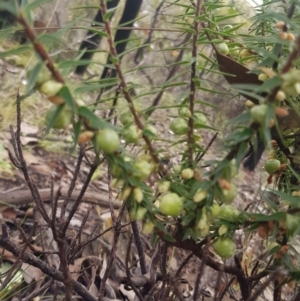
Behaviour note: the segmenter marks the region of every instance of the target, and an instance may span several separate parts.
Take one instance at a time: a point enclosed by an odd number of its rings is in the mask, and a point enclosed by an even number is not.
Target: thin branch
[[[20,301],[27,301],[34,300],[34,298],[38,296],[43,293],[43,292],[49,288],[50,288],[54,281],[53,279],[52,279],[48,281],[38,289],[34,291],[30,294],[29,294],[24,298]]]
[[[143,132],[144,127],[134,107],[133,102],[129,93],[129,90],[125,81],[125,79],[119,63],[118,56],[115,46],[114,47],[113,37],[109,21],[104,17],[107,13],[106,1],[100,0],[100,6],[104,21],[105,28],[108,38],[107,36],[111,56],[112,56],[115,68],[120,81],[120,85],[123,91],[125,98],[129,105],[129,108],[134,119],[135,123],[139,129]],[[141,134],[148,148],[150,154],[152,158],[159,168],[162,173],[166,173],[164,167],[160,162],[157,152],[152,145],[150,140],[148,136]]]
[[[62,272],[56,269],[35,256],[34,254],[24,251],[18,247],[15,243],[11,242],[6,235],[0,235],[0,246],[4,248],[10,252],[17,257],[19,256],[22,261],[40,269],[43,272],[52,278],[63,283],[65,280]],[[80,295],[84,300],[89,301],[97,301],[85,288],[85,287],[76,281],[71,279],[74,291]],[[2,230],[5,234],[5,226],[2,225]]]
[[[204,252],[199,269],[195,282],[194,288],[193,301],[197,301],[198,300],[198,296],[200,296],[202,289],[199,291],[200,288],[201,278],[204,274],[204,270],[206,265],[206,260],[208,256],[208,251],[210,244],[210,240],[208,240],[205,245]]]
[[[140,261],[141,271],[142,275],[143,275],[147,273],[147,269],[145,257],[143,245],[143,243],[140,236],[140,230],[139,232],[137,221],[131,221],[131,225],[135,241],[136,247],[137,247],[138,255]]]
[[[51,73],[53,77],[54,78],[59,82],[63,84],[65,84],[65,82],[61,74],[58,69],[58,68],[55,67],[54,63],[49,55],[43,46],[37,39],[32,29],[22,14],[19,14],[16,18],[19,23],[23,26],[25,33],[25,34],[28,39],[32,44],[35,50],[39,55],[44,62],[45,62],[48,69]]]
[[[128,283],[133,290],[140,301],[143,301],[144,299],[140,292],[134,284],[131,278],[131,276],[129,266],[130,253],[132,241],[133,236],[131,234],[129,240],[127,249],[125,262],[126,270],[126,275]]]
[[[191,117],[189,118],[188,123],[189,127],[187,140],[188,144],[188,155],[190,164],[193,164],[194,144],[194,118],[193,120],[194,112],[195,97],[196,89],[196,85],[195,81],[196,77],[197,59],[197,43],[199,32],[199,27],[200,23],[198,19],[198,18],[200,14],[201,0],[197,0],[195,9],[194,24],[194,32],[192,42],[192,57],[193,61],[191,65],[190,89],[189,102],[189,108],[191,113]]]
[[[286,274],[284,270],[282,268],[278,268],[278,269],[272,272],[269,277],[256,291],[253,295],[246,300],[247,301],[256,301],[261,293],[265,290],[267,286],[279,276],[282,275]]]
[[[67,195],[61,207],[60,221],[58,222],[63,223],[64,223],[66,218],[65,219],[67,206],[69,204],[70,198],[75,187],[76,182],[79,174],[81,165],[84,155],[84,147],[82,146],[80,146],[79,155],[78,153],[77,161],[73,177],[72,176],[71,182],[69,185],[69,187]],[[64,231],[66,231],[68,226],[68,224],[64,225]],[[77,206],[75,209],[76,212],[77,208]],[[77,201],[78,205],[80,204]],[[74,203],[73,208],[75,205]]]

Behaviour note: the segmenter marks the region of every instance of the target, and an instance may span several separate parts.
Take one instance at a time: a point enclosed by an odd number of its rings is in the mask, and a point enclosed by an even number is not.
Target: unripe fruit
[[[148,221],[143,224],[142,233],[144,234],[148,234],[152,232],[154,228],[154,226],[152,222],[150,221]]]
[[[207,195],[207,191],[202,189],[198,189],[193,197],[193,201],[196,203],[202,202],[204,199],[205,201],[205,199]]]
[[[297,230],[299,230],[300,226],[300,216],[297,214],[286,214],[286,226],[288,230],[289,230],[292,235],[296,234]]]
[[[202,125],[207,125],[208,123],[207,117],[202,113],[200,112],[196,112],[194,115],[194,127],[196,128],[200,128],[204,126]]]
[[[240,51],[239,47],[235,46],[236,47],[232,47],[230,50],[230,54],[235,57],[239,56]]]
[[[169,128],[174,134],[178,135],[182,135],[187,133],[188,129],[188,125],[186,121],[182,118],[175,118],[171,123],[169,127]]]
[[[110,187],[113,188],[120,188],[124,186],[125,182],[123,179],[120,179],[114,178],[111,180]]]
[[[255,102],[254,104],[251,100],[247,100],[245,103],[246,108],[250,109],[255,106]]]
[[[169,181],[162,181],[158,183],[158,189],[159,193],[164,193],[168,191],[169,191],[171,184],[171,182]]]
[[[181,173],[181,177],[186,180],[189,179],[193,178],[194,174],[194,171],[190,168],[185,168],[187,169],[183,169]]]
[[[266,161],[264,165],[264,168],[267,173],[271,175],[275,174],[279,169],[281,164],[279,160],[275,159],[270,159]]]
[[[227,221],[235,221],[238,216],[239,216],[239,212],[237,208],[231,205],[223,205],[220,207],[219,218],[222,219],[223,219]]]
[[[281,88],[286,94],[292,96],[296,96],[300,94],[300,79],[299,81],[300,75],[300,70],[294,69],[293,69],[288,72],[281,75],[283,82]]]
[[[200,219],[197,225],[197,227],[200,231],[199,236],[201,237],[205,237],[209,232],[209,228],[210,230],[209,224],[207,218],[207,216],[205,212],[202,212],[201,218]]]
[[[299,197],[300,195],[300,191],[293,191],[292,194],[292,196],[296,196]]]
[[[144,217],[147,211],[147,209],[143,207],[138,207],[136,210],[134,209],[133,208],[130,212],[130,218],[133,220],[142,220]]]
[[[85,106],[85,102],[81,99],[76,99],[76,101],[75,101],[79,108],[80,107]]]
[[[183,118],[188,118],[192,116],[191,113],[190,109],[187,107],[180,107],[178,111],[179,116]]]
[[[95,138],[95,143],[97,153],[100,150],[108,154],[111,154],[117,151],[119,147],[120,143],[119,135],[114,130],[106,128],[106,129],[99,130]]]
[[[232,257],[235,253],[236,249],[235,243],[229,238],[217,238],[213,245],[216,253],[221,257],[225,259],[228,259]]]
[[[251,56],[251,55],[247,49],[242,49],[239,54],[240,59],[241,58],[245,58],[249,56]]]
[[[135,177],[142,181],[146,180],[149,177],[153,170],[153,165],[150,163],[146,161],[141,160],[134,163],[134,167],[136,170],[136,172],[134,174]]]
[[[229,49],[226,43],[221,43],[217,45],[217,48],[219,52],[223,55],[227,55],[229,53]]]
[[[222,189],[222,193],[219,197],[218,200],[226,204],[231,204],[237,195],[237,190],[236,186],[232,183],[231,182],[230,189]]]
[[[150,154],[143,153],[143,155],[142,153],[139,157],[139,160],[150,162],[152,161],[152,158]]]
[[[129,186],[126,187],[120,192],[119,197],[118,195],[119,200],[124,201],[126,201],[130,194],[131,194],[132,188]]]
[[[173,170],[175,173],[180,173],[182,170],[182,165],[178,164],[176,165],[174,165]]]
[[[219,216],[220,212],[220,207],[219,205],[214,203],[211,207],[210,209],[212,214],[214,218],[217,218]]]
[[[122,169],[118,164],[114,163],[110,166],[110,171],[113,177],[117,178],[121,175],[122,171]]]
[[[219,237],[220,236],[221,236],[227,233],[228,231],[228,226],[224,224],[220,226],[218,230]]]
[[[36,82],[37,87],[41,86],[42,84],[51,79],[51,76],[49,72],[46,68],[47,67],[43,67],[41,71],[39,73],[37,77]],[[29,69],[27,73],[27,77],[28,79],[31,75],[33,71],[32,69],[30,71]]]
[[[153,125],[149,124],[147,126],[146,124],[145,130],[150,132],[151,134],[150,138],[153,138],[157,136],[157,130]]]
[[[131,125],[123,130],[123,137],[127,143],[137,143],[139,139],[141,136],[141,130],[134,124]]]
[[[57,95],[63,86],[63,84],[53,80],[49,80],[44,83],[43,83],[39,89],[39,91],[49,97],[51,97]]]
[[[236,159],[232,159],[229,164],[230,168],[230,174],[231,178],[233,178],[238,175],[238,168],[236,164]]]
[[[134,187],[133,190],[133,197],[134,199],[137,203],[141,203],[144,197],[142,189],[139,187]]]
[[[267,155],[267,158],[270,159],[276,159],[276,151],[274,150],[270,150]]]
[[[280,246],[275,242],[269,242],[267,245],[268,250],[270,251],[275,248]]]
[[[269,79],[269,76],[267,74],[263,73],[261,73],[260,75],[259,73],[258,79],[262,81],[265,81]]]
[[[65,105],[63,109],[56,118],[52,127],[55,129],[64,129],[70,125],[71,124],[73,115],[71,110],[70,109],[70,108]],[[54,116],[56,112],[57,108],[57,106],[53,105],[46,113],[46,120],[48,124],[50,123]]]
[[[252,121],[261,125],[263,125],[265,121],[266,117],[267,110],[267,106],[264,104],[260,105],[257,105],[251,108],[250,113]]]
[[[133,121],[133,117],[130,111],[126,111],[128,112],[125,112],[120,115],[120,119],[121,123],[125,126],[127,126],[133,123],[134,119]]]
[[[171,216],[175,217],[179,215],[182,212],[183,208],[183,204],[182,200],[177,193],[168,193],[161,197],[159,207],[162,213],[168,216]]]
[[[234,28],[233,27],[233,26],[228,24],[223,27],[223,31],[229,31]]]
[[[84,131],[80,133],[78,137],[78,143],[83,144],[84,144],[90,141],[94,135],[94,132],[90,131]]]
[[[280,90],[276,93],[276,94],[275,98],[280,101],[284,101],[286,99],[286,95],[284,91]]]

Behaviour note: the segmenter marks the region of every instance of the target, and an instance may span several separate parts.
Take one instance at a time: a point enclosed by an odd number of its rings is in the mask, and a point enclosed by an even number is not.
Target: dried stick
[[[52,279],[48,281],[38,289],[30,294],[29,294],[24,298],[20,301],[28,301],[32,300],[36,297],[40,295],[42,293],[49,288],[50,288],[54,281],[53,279]]]
[[[285,273],[285,272],[282,268],[278,268],[278,269],[274,271],[270,274],[268,279],[259,287],[253,295],[246,300],[247,301],[253,301],[257,300],[259,295],[263,292],[270,283],[280,275],[284,275]]]
[[[2,229],[3,235],[0,235],[0,246],[4,248],[10,252],[17,257],[19,256],[22,261],[40,269],[43,272],[52,278],[63,283],[65,281],[63,273],[52,266],[48,264],[41,260],[31,253],[24,251],[18,247],[15,243],[11,242],[8,237],[7,228],[5,225],[2,225]],[[71,278],[71,281],[74,291],[80,295],[84,300],[89,301],[97,301],[85,288],[85,287],[76,281]]]
[[[203,276],[206,263],[206,260],[208,256],[208,249],[210,244],[210,240],[208,240],[205,245],[204,252],[201,262],[199,270],[197,274],[197,275],[194,287],[193,301],[197,301],[199,294],[200,296],[201,291],[199,292],[200,283],[201,281],[201,277]]]
[[[131,278],[130,270],[129,267],[129,263],[130,253],[132,241],[133,235],[130,235],[130,238],[128,244],[126,255],[125,265],[126,267],[126,275],[128,283],[135,293],[137,297],[138,297],[140,301],[143,301],[144,299],[140,292],[134,284]]]

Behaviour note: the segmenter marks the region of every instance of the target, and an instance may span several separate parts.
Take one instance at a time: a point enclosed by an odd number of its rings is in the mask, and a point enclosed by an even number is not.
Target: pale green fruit
[[[220,236],[221,236],[227,233],[228,231],[228,226],[224,224],[220,226],[218,230],[219,237]]]
[[[153,232],[154,226],[152,222],[150,221],[148,221],[143,224],[142,233],[145,234],[151,234],[149,233]]]
[[[236,248],[235,243],[229,238],[221,238],[219,237],[214,243],[213,245],[216,253],[221,257],[225,259],[229,259],[230,258],[235,254]]]
[[[229,54],[229,49],[226,43],[221,43],[217,45],[217,48],[220,53],[224,55],[225,55]]]
[[[68,127],[72,122],[73,114],[70,108],[65,105],[64,105],[63,109],[56,118],[52,127],[52,128],[57,129],[64,129]],[[53,105],[46,113],[46,118],[47,124],[49,124],[54,116],[58,108],[56,105]]]
[[[40,86],[47,81],[51,79],[51,76],[49,71],[44,67],[39,73],[36,80],[36,85],[39,86]],[[30,77],[33,70],[28,70],[27,75],[28,79]]]
[[[125,187],[120,193],[118,197],[120,199],[118,200],[125,201],[126,201],[130,195],[132,191],[132,188],[129,186]]]
[[[162,213],[168,216],[172,216],[175,217],[179,215],[182,212],[183,208],[183,204],[182,200],[177,193],[168,193],[161,197],[159,207]]]
[[[137,203],[141,203],[144,197],[142,189],[139,187],[134,187],[133,190],[133,197],[134,199]]]
[[[182,135],[187,133],[188,131],[188,125],[186,121],[182,118],[175,118],[171,123],[169,127],[169,128],[174,134],[178,135]]]
[[[204,201],[207,195],[207,191],[202,189],[198,189],[193,197],[193,201],[196,203],[199,203],[203,201],[203,199]]]
[[[153,125],[149,124],[147,126],[146,124],[145,130],[150,132],[152,136],[152,137],[149,138],[153,138],[157,136],[157,130]]]
[[[264,165],[264,168],[267,173],[271,175],[275,174],[279,169],[281,165],[281,162],[279,160],[275,159],[270,159],[266,161]]]
[[[214,218],[215,218],[219,217],[220,211],[220,207],[219,205],[214,203],[211,207],[210,210],[211,208],[211,212]]]
[[[147,209],[143,207],[139,207],[135,210],[136,209],[132,209],[130,212],[130,218],[133,220],[142,220],[147,212]]]
[[[206,115],[204,115],[204,114],[200,112],[196,112],[194,115],[194,127],[196,128],[200,128],[204,126],[207,126],[208,125],[208,121]]]
[[[194,171],[190,168],[185,168],[187,169],[183,169],[181,173],[181,177],[186,180],[189,179],[193,178],[194,174]]]
[[[131,125],[127,127],[123,130],[123,137],[127,143],[137,143],[138,141],[141,136],[141,130],[134,124]]]
[[[191,117],[191,112],[189,108],[187,107],[180,107],[178,111],[179,116],[183,118],[187,118]]]
[[[235,221],[238,217],[240,213],[238,209],[235,207],[231,205],[223,205],[220,207],[219,218],[222,219],[229,221]]]
[[[263,125],[265,122],[267,110],[267,105],[263,104],[261,105],[257,105],[251,108],[250,113],[252,121],[261,125]]]
[[[121,123],[125,126],[127,126],[133,123],[134,119],[130,111],[127,111],[125,112],[120,115],[120,119]]]
[[[49,80],[45,82],[39,87],[39,91],[49,97],[52,97],[57,95],[63,86],[63,84],[53,80]]]
[[[136,170],[136,172],[134,174],[135,177],[142,181],[146,180],[149,177],[153,170],[153,165],[149,162],[142,160],[134,163],[134,167]]]
[[[286,224],[287,228],[290,232],[293,235],[297,234],[298,231],[299,233],[300,225],[300,218],[299,214],[286,214]]]
[[[169,191],[171,184],[171,182],[169,181],[162,181],[158,183],[158,190],[160,193],[164,193],[168,191]]]
[[[215,196],[219,201],[224,203],[227,204],[231,204],[236,196],[237,196],[237,190],[236,186],[232,183],[230,185],[230,189],[221,189],[221,192],[217,194],[218,190],[216,190],[216,194]]]
[[[233,26],[228,24],[229,25],[225,25],[223,28],[223,31],[226,31],[224,32],[229,31],[233,29]],[[231,33],[234,33],[232,30]]]
[[[269,76],[267,74],[263,73],[261,73],[260,75],[259,73],[258,79],[262,81],[265,81],[269,79]]]
[[[102,150],[104,152],[108,154],[111,154],[117,151],[119,147],[120,143],[119,135],[116,131],[106,128],[108,129],[103,129],[98,132],[95,138],[96,151]]]

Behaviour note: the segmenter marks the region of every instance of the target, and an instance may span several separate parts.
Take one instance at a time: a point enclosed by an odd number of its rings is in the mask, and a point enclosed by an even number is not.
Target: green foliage
[[[96,134],[86,146],[93,144],[95,155],[105,158],[121,200],[125,202],[132,219],[143,221],[144,227],[154,227],[157,236],[169,242],[193,240],[197,242],[207,239],[215,240],[216,253],[225,259],[235,255],[236,248],[232,239],[235,231],[242,228],[249,233],[258,232],[262,239],[274,238],[279,245],[268,251],[268,256],[274,255],[277,264],[292,270],[291,260],[293,253],[280,254],[280,248],[288,245],[299,231],[295,224],[298,216],[291,216],[289,210],[299,208],[299,160],[295,159],[299,154],[299,96],[300,92],[299,67],[299,36],[294,43],[292,33],[299,33],[299,19],[273,10],[266,4],[253,11],[253,18],[246,18],[231,2],[205,1],[198,16],[194,7],[185,1],[175,1],[171,4],[172,10],[164,26],[170,26],[188,39],[178,44],[173,42],[178,34],[158,32],[160,41],[151,41],[149,45],[142,45],[142,32],[129,40],[124,58],[107,53],[114,70],[119,72],[117,78],[101,79],[68,80],[65,85],[54,70],[62,74],[73,66],[83,64],[78,56],[63,59],[56,55],[50,58],[57,62],[52,71],[38,47],[35,65],[28,77],[27,92],[35,86],[39,89],[39,75],[47,64],[53,79],[64,85],[56,95],[62,98],[64,103],[53,107],[46,131],[52,128],[67,128],[70,123],[75,145],[81,132],[88,130]],[[240,168],[250,143],[258,147],[257,134],[264,146],[276,152],[275,166],[268,167],[270,176],[264,175],[269,184],[274,183],[273,193],[279,196],[280,206],[276,206],[268,198],[264,200],[265,211],[257,212],[252,208],[247,211],[239,210],[230,204],[237,199],[237,176],[242,174]],[[229,101],[232,91],[250,99],[255,106],[225,123],[230,132],[225,133],[224,124],[215,126],[209,122],[210,116],[230,105]],[[209,170],[200,169],[207,151],[208,139],[203,142],[201,137],[214,134],[217,127],[223,127],[222,149],[208,162]],[[144,56],[153,55],[154,59],[147,65],[143,61],[137,67],[130,60],[135,49],[142,50]],[[0,57],[5,58],[32,50],[31,46],[25,45],[1,53]],[[51,52],[51,41],[57,41],[57,36],[49,34],[49,38],[42,35],[36,42]],[[101,145],[97,140],[104,131],[110,132],[116,143],[110,148],[108,134]],[[69,121],[58,126],[57,121],[67,107]],[[99,73],[99,66],[108,66],[100,62],[100,50],[92,68],[94,72]],[[102,37],[111,38],[103,29],[88,28],[94,33]],[[162,164],[166,152],[170,154],[172,163],[166,165]],[[284,21],[289,28],[276,28],[276,21]],[[112,11],[104,14],[104,21],[109,23]],[[212,83],[213,81],[225,83],[226,91],[220,86]],[[110,91],[104,90],[118,83],[118,89]],[[159,122],[163,123],[163,130],[152,127]],[[88,105],[78,105],[79,97],[83,98]],[[244,104],[235,97],[234,104],[240,107]],[[158,181],[170,183],[163,188],[159,186]],[[169,234],[168,226],[173,226],[175,235]],[[278,97],[278,91],[286,93],[284,99]],[[300,8],[294,3],[295,7],[296,17]],[[8,7],[10,12],[17,14],[13,7]],[[119,133],[124,142],[119,146]],[[299,276],[296,271],[290,274],[295,278]],[[174,161],[181,165],[179,169],[175,168]],[[151,179],[151,175],[157,176],[154,184]],[[285,136],[287,132],[293,135],[292,139]],[[277,144],[272,146],[271,140],[276,140]],[[219,102],[213,103],[213,99],[218,97]],[[283,39],[286,32],[290,38]],[[191,51],[197,52],[196,56],[191,55]],[[291,110],[294,118],[289,118]],[[220,212],[214,214],[216,207]],[[187,168],[190,173],[183,173]],[[151,123],[152,129],[146,127]]]

